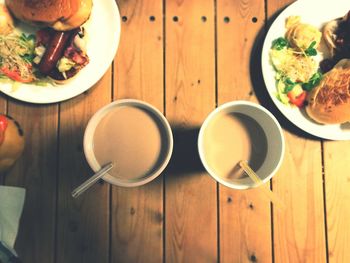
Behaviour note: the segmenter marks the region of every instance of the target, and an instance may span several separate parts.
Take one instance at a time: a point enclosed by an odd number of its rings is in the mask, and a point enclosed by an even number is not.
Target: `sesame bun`
[[[14,28],[14,22],[12,18],[5,5],[0,4],[0,34],[2,35],[6,35],[12,32]]]
[[[328,124],[340,124],[350,121],[350,59],[342,59],[335,65],[333,69],[325,74],[321,82],[308,94],[306,110],[307,114],[314,120],[319,123]]]
[[[25,22],[38,23],[51,27],[59,31],[66,31],[80,26],[87,21],[90,15],[92,7],[92,0],[6,0],[6,5],[15,17]]]

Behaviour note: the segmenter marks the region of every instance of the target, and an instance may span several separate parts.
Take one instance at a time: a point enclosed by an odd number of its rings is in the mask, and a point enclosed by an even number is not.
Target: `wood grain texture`
[[[6,114],[7,112],[7,100],[5,96],[5,95],[2,94],[0,97],[0,114]],[[0,185],[3,185],[5,183],[5,179],[6,173],[2,173],[2,175],[0,172]]]
[[[162,1],[117,1],[123,21],[122,26],[122,36],[118,52],[114,63],[115,67],[114,76],[114,99],[132,98],[146,101],[163,111],[164,92],[163,73],[163,34]],[[112,246],[112,262],[163,262],[163,178],[160,177],[142,187],[130,188],[112,187],[112,216],[111,220]]]
[[[283,213],[276,210],[274,212],[274,234],[275,262],[326,262],[325,222],[324,217],[322,177],[321,156],[320,143],[317,141],[306,140],[303,138],[298,138],[294,135],[285,132],[286,140],[287,141],[284,161],[282,167],[273,181],[273,189],[286,205],[288,208]]]
[[[217,0],[217,41],[218,47],[217,51],[218,61],[218,98],[219,104],[229,101],[240,99],[257,101],[254,92],[252,79],[258,75],[258,72],[251,72],[251,64],[255,64],[260,65],[259,57],[255,56],[253,52],[253,48],[257,41],[258,34],[262,29],[264,24],[265,14],[264,9],[265,5],[263,0],[241,0],[237,1],[221,0]]]
[[[275,262],[326,262],[326,246],[323,193],[322,170],[322,150],[320,140],[304,138],[305,134],[299,135],[284,130],[286,141],[286,148],[284,161],[280,170],[277,175],[273,180],[273,189],[281,198],[286,204],[288,208],[285,212],[274,211],[273,225],[274,227],[274,246]],[[268,17],[272,17],[276,12],[292,1],[280,1],[270,0],[267,7],[268,13]],[[281,124],[288,126],[288,123]]]
[[[57,105],[45,106],[47,105],[40,106],[27,104],[15,101],[10,101],[8,107],[8,114],[17,120],[23,129],[26,143],[23,154],[6,177],[5,183],[8,185],[24,187],[26,190],[26,198],[16,245],[17,252],[23,262],[54,262],[54,255],[56,211],[57,153],[57,138],[58,116],[58,109]]]
[[[200,125],[208,114],[215,106],[215,40],[214,1],[207,0],[203,1],[166,1],[166,114],[172,125],[174,133],[174,153],[166,179],[166,238],[165,242],[166,252],[166,262],[217,262],[217,231],[216,182],[207,175],[200,164],[197,149],[197,137]]]
[[[6,95],[2,94],[0,96],[0,113],[2,114],[6,114],[7,112],[7,107],[8,103]]]
[[[328,247],[329,263],[344,262],[350,262],[350,230],[347,225],[350,217],[350,194],[349,190],[350,180],[349,170],[350,166],[350,154],[348,150],[350,145],[350,142],[342,142],[328,141],[324,143],[325,182],[327,215]]]
[[[97,110],[111,101],[111,70],[110,68],[103,78],[93,87],[90,90],[79,96],[61,104],[60,111],[59,148],[59,166],[57,214],[57,223],[56,262],[98,262],[105,263],[109,261],[109,186],[106,184],[97,184],[75,200],[71,195],[71,191],[94,173],[89,167],[85,159],[83,151],[83,134],[88,121]]]
[[[348,151],[349,143],[315,140],[293,130],[285,119],[278,118],[284,128],[286,150],[283,165],[272,181],[273,190],[288,207],[286,211],[270,210],[270,205],[259,189],[240,192],[219,185],[205,173],[198,156],[197,139],[199,128],[207,114],[218,104],[237,99],[258,101],[274,113],[278,112],[262,94],[264,88],[259,67],[259,49],[266,9],[269,20],[291,0],[159,0],[155,1],[116,0],[123,18],[121,41],[114,65],[97,85],[81,95],[59,105],[31,105],[15,101],[4,96],[0,97],[0,112],[7,112],[19,121],[27,138],[25,152],[5,178],[0,179],[0,184],[26,187],[27,195],[16,248],[23,262],[30,263],[113,262],[274,262],[278,263],[301,262],[350,262],[350,231],[347,225],[350,216],[349,171],[350,155]],[[99,183],[78,199],[71,198],[71,191],[93,173],[84,159],[82,144],[84,130],[89,119],[97,110],[111,101],[123,98],[135,98],[149,102],[165,113],[171,123],[174,134],[174,152],[169,167],[162,176],[145,186],[131,189],[121,188]],[[326,189],[326,204],[323,202]]]
[[[246,100],[257,101],[254,92],[251,76],[254,77],[258,74],[254,69],[251,73],[251,64],[259,64],[258,57],[255,57],[252,51],[259,32],[263,28],[265,15],[264,8],[264,1],[259,0],[249,1],[237,1],[219,0],[217,3],[217,27],[218,103],[219,105],[228,101],[239,100]],[[271,262],[272,258],[271,222],[270,203],[265,197],[260,189],[246,190],[244,191],[234,190],[220,185],[220,256],[221,262]],[[266,187],[270,187],[268,183]]]

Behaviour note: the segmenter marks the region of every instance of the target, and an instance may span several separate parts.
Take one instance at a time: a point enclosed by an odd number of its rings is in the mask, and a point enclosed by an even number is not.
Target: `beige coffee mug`
[[[116,156],[110,156],[110,160],[114,165],[111,171],[103,176],[103,180],[114,185],[126,187],[131,187],[143,185],[155,179],[166,167],[171,157],[173,148],[173,137],[171,128],[168,122],[162,113],[153,106],[140,100],[128,99],[113,102],[107,105],[94,114],[87,125],[84,136],[84,151],[87,161],[92,169],[96,172],[100,170],[107,163],[100,163],[98,159],[106,148],[106,154],[116,153]],[[147,152],[148,142],[151,138],[147,138],[147,131],[152,128],[159,131],[160,142],[159,151],[153,154],[157,160],[152,163],[152,168],[134,178],[128,178],[128,170],[124,167],[130,167],[129,172],[137,167],[149,157]],[[113,122],[105,120],[118,110],[122,116],[117,116],[119,121]],[[143,126],[138,122],[142,121],[142,116],[146,116],[148,124]],[[122,140],[109,131],[113,128],[116,134],[123,136]],[[100,134],[101,129],[106,132],[105,138]],[[126,129],[123,133],[117,129]],[[141,118],[136,120],[130,119],[134,117]],[[94,133],[99,135],[97,140]],[[138,138],[128,136],[135,136],[135,133]],[[107,126],[113,124],[112,128]],[[139,115],[132,115],[136,112]],[[98,143],[103,145],[94,145]],[[134,156],[137,151],[137,157]]]
[[[218,182],[228,187],[236,189],[246,189],[258,186],[240,168],[238,164],[240,160],[246,159],[253,169],[263,182],[267,182],[278,170],[283,160],[285,145],[282,129],[274,116],[266,109],[258,104],[246,101],[234,101],[223,104],[210,113],[202,125],[199,133],[198,142],[198,149],[201,161],[209,174]]]

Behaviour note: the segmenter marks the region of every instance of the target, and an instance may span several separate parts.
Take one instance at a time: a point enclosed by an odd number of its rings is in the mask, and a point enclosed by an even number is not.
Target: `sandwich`
[[[84,39],[85,31],[82,25],[89,19],[92,7],[92,0],[6,0],[7,9],[18,19],[26,23],[38,25],[42,28],[36,32],[36,39],[35,48],[33,56],[33,64],[39,71],[41,75],[48,76],[56,82],[61,83],[73,77],[84,67],[89,63],[89,58],[86,51]]]
[[[92,7],[92,0],[6,0],[6,4],[8,8],[15,17],[20,20],[27,23],[34,23],[36,24],[50,27],[58,31],[67,31],[79,27],[87,21],[90,15]]]

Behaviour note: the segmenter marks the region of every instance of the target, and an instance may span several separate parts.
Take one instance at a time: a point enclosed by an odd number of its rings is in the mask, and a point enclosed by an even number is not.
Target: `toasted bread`
[[[81,26],[86,21],[87,21],[90,15],[92,7],[92,0],[6,0],[6,5],[13,14],[14,16],[23,21],[31,23],[37,23],[49,26],[60,31],[66,31]]]
[[[321,82],[308,94],[306,111],[310,117],[318,123],[329,124],[338,124],[350,121],[350,59],[342,59],[336,64],[334,68],[325,74]]]

